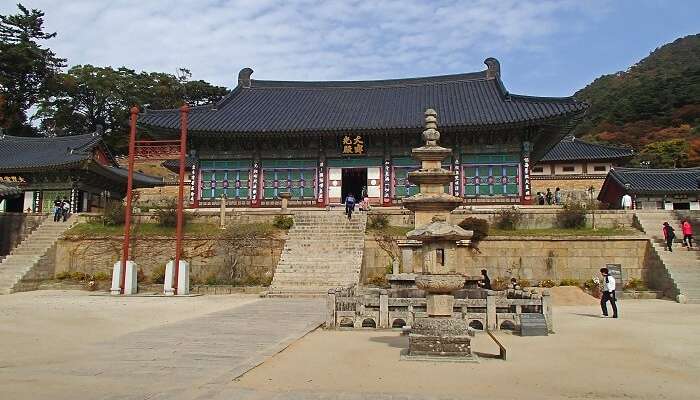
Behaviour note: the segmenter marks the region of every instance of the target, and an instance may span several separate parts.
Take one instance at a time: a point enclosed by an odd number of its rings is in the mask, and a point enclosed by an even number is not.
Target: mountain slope
[[[700,165],[700,33],[678,39],[657,49],[626,71],[602,76],[575,94],[577,98],[587,101],[590,105],[590,109],[576,130],[576,134],[595,141],[631,145],[641,154],[633,162],[648,160],[654,166],[664,167]]]

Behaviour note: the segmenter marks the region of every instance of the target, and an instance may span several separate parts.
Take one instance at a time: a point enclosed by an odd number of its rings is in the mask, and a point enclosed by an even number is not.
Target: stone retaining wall
[[[40,225],[47,216],[47,214],[41,213],[0,213],[0,257],[5,256],[10,253],[12,249],[18,245],[25,237]]]
[[[529,280],[534,284],[545,279],[550,279],[558,282],[563,279],[576,279],[584,281],[600,274],[598,270],[608,264],[622,264],[624,281],[635,278],[649,282],[653,280],[650,247],[647,239],[639,236],[591,237],[520,237],[492,236],[479,244],[479,252],[465,247],[458,248],[456,255],[460,267],[456,272],[468,275],[479,275],[481,269],[487,269],[492,280],[499,277],[506,278],[513,276]],[[364,283],[373,274],[383,274],[387,265],[390,265],[390,257],[378,247],[376,242],[368,235],[366,242],[362,270],[362,279]]]
[[[74,237],[66,237],[58,241],[54,262],[56,274],[65,271],[76,271],[92,274],[102,271],[111,275],[112,266],[121,256],[122,237],[96,237],[92,238]],[[219,242],[211,238],[186,238],[183,242],[183,258],[191,262],[191,280],[195,282],[203,282],[212,275],[216,275],[220,278],[226,278],[228,262]],[[147,277],[151,277],[154,271],[163,268],[167,262],[174,255],[175,239],[168,237],[152,237],[133,240],[131,254],[140,269]],[[238,264],[248,276],[271,278],[284,245],[285,237],[278,237],[273,239],[261,239],[259,247],[243,256]]]

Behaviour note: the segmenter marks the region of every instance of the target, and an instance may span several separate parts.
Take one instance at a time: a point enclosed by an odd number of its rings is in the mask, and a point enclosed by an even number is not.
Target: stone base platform
[[[409,346],[408,355],[412,356],[451,357],[469,357],[472,355],[470,343],[472,337],[467,335],[451,336],[426,335],[424,334],[411,333],[409,336]]]

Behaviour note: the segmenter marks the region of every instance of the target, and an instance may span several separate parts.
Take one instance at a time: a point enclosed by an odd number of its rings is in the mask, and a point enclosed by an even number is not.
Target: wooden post
[[[336,289],[329,289],[327,293],[328,293],[327,300],[327,316],[325,325],[326,329],[334,329],[336,326]]]
[[[128,169],[127,178],[126,201],[124,233],[124,241],[122,247],[122,257],[120,269],[121,270],[120,281],[120,293],[124,295],[126,272],[126,264],[129,258],[130,232],[132,213],[132,201],[133,179],[133,174],[135,154],[136,127],[137,117],[139,112],[139,108],[135,106],[130,109],[130,127],[129,148]]]
[[[181,126],[180,149],[179,182],[178,193],[177,214],[176,237],[176,244],[174,264],[175,271],[174,276],[174,293],[178,294],[179,265],[182,248],[183,225],[184,219],[183,211],[184,203],[184,185],[185,169],[186,147],[188,124],[189,105],[185,104],[180,108]]]
[[[495,291],[490,291],[490,289],[487,293],[486,305],[487,311],[486,320],[487,330],[497,330],[497,318],[496,297],[497,295]]]

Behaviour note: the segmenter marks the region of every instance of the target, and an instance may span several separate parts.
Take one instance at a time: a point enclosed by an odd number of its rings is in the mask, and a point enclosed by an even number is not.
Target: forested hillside
[[[587,101],[591,106],[582,123],[577,127],[576,135],[599,142],[630,145],[638,152],[638,156],[630,162],[634,165],[646,160],[654,167],[679,167],[700,165],[700,33],[679,39],[657,49],[627,71],[602,76],[574,95],[580,99]]]

